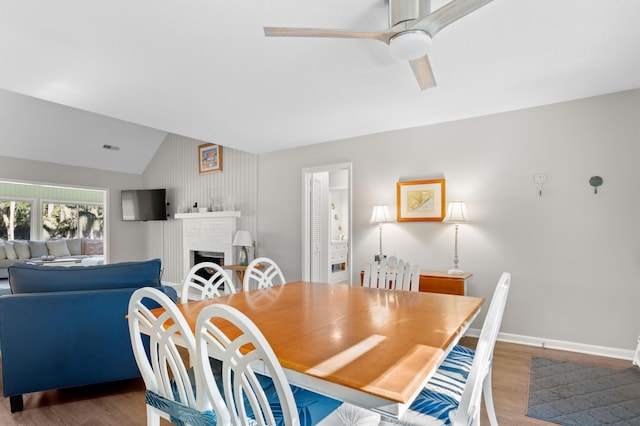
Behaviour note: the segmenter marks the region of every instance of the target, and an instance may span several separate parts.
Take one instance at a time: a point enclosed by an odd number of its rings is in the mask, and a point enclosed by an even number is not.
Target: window
[[[7,240],[22,239],[27,240],[31,239],[31,213],[32,205],[31,201],[17,200],[0,200],[0,213],[2,217],[0,225],[0,240]]]
[[[105,190],[73,187],[68,187],[4,181],[0,180],[0,240],[6,239],[47,240],[53,238],[70,238],[79,237],[106,240],[107,215],[108,210],[106,206],[107,194]]]
[[[97,204],[80,204],[68,203],[42,202],[42,235],[43,239],[61,238],[73,238],[80,237],[92,239],[102,239],[104,228],[104,206]]]

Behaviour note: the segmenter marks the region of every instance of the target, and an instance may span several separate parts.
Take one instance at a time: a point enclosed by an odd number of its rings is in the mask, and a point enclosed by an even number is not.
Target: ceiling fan
[[[431,0],[388,0],[389,28],[381,30],[325,29],[315,28],[264,27],[265,36],[302,37],[345,38],[375,39],[388,44],[392,55],[397,59],[408,60],[421,89],[425,90],[436,85],[428,56],[430,50],[432,39],[440,30],[477,9],[491,2],[493,0],[453,0],[431,13]]]

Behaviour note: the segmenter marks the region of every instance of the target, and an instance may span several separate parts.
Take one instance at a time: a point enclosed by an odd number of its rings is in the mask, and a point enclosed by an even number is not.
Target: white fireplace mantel
[[[177,212],[174,216],[175,219],[202,219],[217,218],[236,217],[236,218],[241,216],[241,211],[216,211],[216,212],[178,213]]]
[[[236,222],[240,215],[240,211],[218,211],[220,212],[186,213],[179,213],[174,215],[175,219],[182,219],[182,224],[183,276],[186,276],[194,261],[194,252],[200,251],[224,253],[224,265],[230,265],[235,263],[234,249],[232,243],[236,230]]]

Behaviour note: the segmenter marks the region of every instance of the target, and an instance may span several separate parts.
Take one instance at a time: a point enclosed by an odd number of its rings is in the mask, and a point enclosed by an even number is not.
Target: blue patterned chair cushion
[[[473,349],[460,345],[455,345],[450,354],[457,354],[462,356],[466,355],[467,357],[472,358],[475,356],[475,352]]]
[[[400,424],[408,426],[441,425],[451,425],[454,416],[457,410],[460,400],[449,395],[424,388],[420,393],[416,399],[399,422]]]
[[[310,426],[315,425],[334,411],[342,404],[342,402],[293,385],[290,385],[296,404],[300,421],[300,426]],[[284,425],[284,422],[276,389],[271,378],[260,374],[255,374],[265,392],[274,415],[278,426]],[[222,389],[222,362],[211,358],[210,361],[213,373],[220,389]],[[253,416],[251,406],[246,401],[245,406],[249,416]]]
[[[178,390],[174,379],[172,379],[171,384],[174,400],[171,400],[161,396],[154,392],[147,390],[145,396],[146,404],[166,413],[170,416],[171,422],[179,426],[191,425],[196,426],[217,425],[217,419],[214,411],[210,410],[202,412],[196,409],[183,404],[179,402],[180,398]],[[195,383],[195,373],[193,368],[189,368],[188,373],[191,383]]]
[[[146,400],[146,404],[168,414],[171,418],[171,422],[179,426],[188,425],[198,426],[217,425],[216,414],[212,411],[201,412],[193,408],[163,397],[151,391],[147,390],[145,396]]]
[[[425,387],[425,389],[446,394],[459,400],[465,387],[472,364],[475,353],[472,349],[457,345],[452,350],[445,359],[434,375],[429,381]]]
[[[298,411],[301,426],[311,426],[315,425],[338,408],[342,402],[290,384]],[[279,408],[279,402],[275,387],[273,384],[264,390],[271,405],[275,405]],[[276,417],[277,426],[284,426],[284,420],[280,412],[273,410]]]
[[[457,345],[450,352],[436,372],[398,423],[402,425],[451,425],[461,399],[462,395],[471,367],[475,353],[472,349]]]

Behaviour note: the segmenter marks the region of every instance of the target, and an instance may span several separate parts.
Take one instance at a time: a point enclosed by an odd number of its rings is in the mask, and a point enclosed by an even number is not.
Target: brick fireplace
[[[223,253],[223,264],[228,265],[235,264],[236,261],[232,243],[236,230],[236,226],[237,218],[241,216],[239,211],[225,211],[223,212],[193,213],[188,213],[176,214],[174,218],[182,220],[183,276],[186,276],[189,270],[194,263],[194,253],[199,252],[206,252]]]

